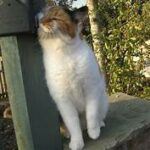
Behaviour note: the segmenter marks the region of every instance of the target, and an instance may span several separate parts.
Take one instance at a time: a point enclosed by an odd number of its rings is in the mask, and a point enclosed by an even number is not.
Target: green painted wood
[[[32,0],[33,7],[34,11],[34,14],[36,14],[41,11],[44,6],[45,6],[45,1],[47,0]]]
[[[29,120],[27,107],[26,100],[23,83],[21,67],[20,62],[19,53],[18,48],[17,41],[16,37],[10,37],[1,37],[0,39],[0,43],[2,54],[3,59],[4,63],[4,67],[6,78],[7,85],[8,89],[9,98],[11,106],[13,119],[15,130],[17,140],[18,148],[20,150],[34,150],[33,146],[31,133]]]
[[[0,0],[0,35],[7,35],[25,32],[35,32],[35,17],[41,10],[45,5],[46,1],[45,3],[46,0]]]
[[[23,3],[18,0],[0,0],[0,35],[11,34],[23,32],[30,32],[33,27],[33,19],[32,14],[29,8],[29,5],[27,0],[21,0],[25,2]],[[32,25],[31,23],[32,20]]]
[[[44,71],[42,56],[42,53],[36,36],[32,35],[19,35],[17,39],[18,43],[21,61],[23,75],[23,79],[24,83],[26,96],[27,100],[28,110],[30,119],[32,136],[35,149],[36,150],[61,150],[62,148],[61,137],[59,131],[59,125],[58,112],[56,109],[56,107],[51,98],[48,91],[45,78]]]

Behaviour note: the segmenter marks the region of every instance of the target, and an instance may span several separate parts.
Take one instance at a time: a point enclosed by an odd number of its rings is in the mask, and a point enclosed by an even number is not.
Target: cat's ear
[[[85,23],[83,22],[87,21],[88,17],[88,7],[86,6],[84,6],[78,9],[73,10],[72,14],[73,20],[74,20],[78,23]]]

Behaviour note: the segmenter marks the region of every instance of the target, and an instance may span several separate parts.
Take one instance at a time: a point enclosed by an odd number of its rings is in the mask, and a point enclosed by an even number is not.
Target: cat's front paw
[[[88,129],[88,134],[90,138],[95,140],[96,139],[100,136],[100,127],[98,125],[97,127],[91,128]]]
[[[69,144],[69,148],[72,150],[82,150],[84,146],[84,142],[83,139],[77,138],[79,139],[71,139],[71,142]]]

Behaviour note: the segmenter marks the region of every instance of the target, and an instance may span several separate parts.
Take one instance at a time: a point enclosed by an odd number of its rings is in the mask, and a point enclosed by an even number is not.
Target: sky
[[[73,2],[73,7],[74,7],[78,8],[83,6],[86,5],[86,0],[78,0]]]

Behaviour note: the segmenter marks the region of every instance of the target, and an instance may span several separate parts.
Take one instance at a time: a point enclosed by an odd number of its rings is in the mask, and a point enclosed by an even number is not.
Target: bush
[[[142,4],[135,2],[132,6],[130,0],[106,0],[99,2],[98,12],[99,16],[98,17],[100,25],[102,29],[100,34],[102,45],[101,53],[103,54],[104,61],[105,66],[106,76],[108,88],[109,93],[122,92],[132,95],[138,96],[146,98],[150,98],[150,80],[145,77],[142,72],[143,68],[144,68],[145,62],[146,57],[149,57],[148,51],[150,47],[144,42],[150,39],[150,14],[149,16],[150,8],[150,3],[146,1]],[[137,58],[137,61],[134,59]]]

